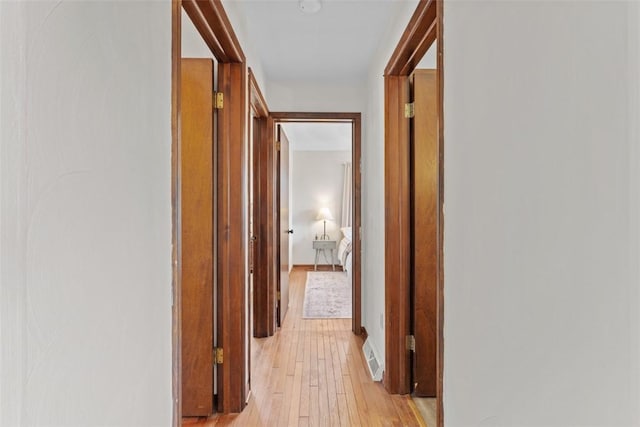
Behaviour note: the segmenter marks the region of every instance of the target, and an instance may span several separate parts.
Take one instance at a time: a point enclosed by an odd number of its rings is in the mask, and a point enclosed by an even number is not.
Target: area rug
[[[307,272],[303,309],[303,318],[352,318],[352,294],[350,282],[345,272],[314,272]]]

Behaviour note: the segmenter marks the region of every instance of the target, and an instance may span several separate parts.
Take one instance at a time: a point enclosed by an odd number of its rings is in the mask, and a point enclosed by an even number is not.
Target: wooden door
[[[276,270],[279,274],[279,263],[277,266],[276,217],[276,189],[277,175],[275,162],[277,157],[273,147],[275,136],[273,125],[266,116],[258,119],[254,119],[254,124],[252,137],[253,142],[254,229],[256,239],[253,243],[254,248],[253,293],[253,336],[257,338],[267,337],[273,335],[277,323],[275,314],[276,304],[275,298],[277,282],[276,277]]]
[[[217,89],[223,96],[223,107],[216,110],[216,233],[216,326],[217,330],[216,345],[222,350],[223,362],[216,366],[217,376],[217,410],[224,413],[241,412],[246,405],[246,377],[245,362],[247,357],[246,292],[246,280],[247,266],[246,259],[248,235],[247,224],[248,207],[246,195],[247,169],[247,146],[245,142],[247,137],[247,71],[245,63],[219,63],[217,67]]]
[[[214,334],[213,297],[213,160],[213,107],[212,103],[213,83],[213,61],[208,59],[182,59],[181,66],[182,79],[181,88],[182,121],[181,148],[181,204],[182,266],[181,271],[182,293],[181,297],[182,335],[181,343],[182,363],[182,412],[184,416],[207,416],[213,413],[214,378],[212,354]]]
[[[282,325],[288,308],[289,298],[289,242],[291,231],[289,221],[289,142],[281,125],[277,126],[277,158],[278,182],[277,186],[278,192],[276,205],[279,207],[278,212],[278,231],[279,239],[278,262],[280,269],[277,292],[279,296],[277,304],[277,316],[278,326]]]
[[[249,125],[248,152],[248,178],[247,182],[248,186],[248,234],[249,238],[248,247],[248,266],[247,277],[248,279],[245,303],[246,307],[246,315],[245,322],[246,326],[245,349],[246,354],[245,377],[245,394],[248,398],[251,388],[251,339],[253,335],[253,322],[254,310],[253,303],[254,299],[255,275],[256,245],[255,243],[257,239],[256,230],[258,217],[255,202],[255,176],[256,172],[255,163],[256,137],[259,132],[257,124],[258,120],[251,111],[248,118]]]
[[[414,107],[414,117],[411,122],[411,168],[412,234],[412,324],[415,341],[415,350],[413,360],[413,374],[414,394],[425,397],[435,397],[437,388],[437,301],[438,247],[438,218],[439,166],[437,105],[437,77],[436,70],[416,70],[411,77],[411,85]]]

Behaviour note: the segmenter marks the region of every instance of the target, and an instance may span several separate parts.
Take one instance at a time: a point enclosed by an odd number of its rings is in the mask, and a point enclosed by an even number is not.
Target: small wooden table
[[[337,246],[335,240],[313,240],[313,248],[316,252],[315,256],[314,269],[315,272],[317,270],[318,258],[321,250],[325,255],[327,250],[331,250],[331,263],[333,271],[335,271],[334,256],[334,251]]]

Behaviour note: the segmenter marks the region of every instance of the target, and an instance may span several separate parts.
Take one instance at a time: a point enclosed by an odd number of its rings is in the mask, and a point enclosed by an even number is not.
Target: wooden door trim
[[[271,296],[275,294],[274,290],[275,286],[271,263],[275,262],[275,245],[273,241],[273,228],[269,225],[274,223],[272,204],[274,183],[272,146],[273,138],[269,138],[269,113],[267,104],[251,69],[249,67],[249,103],[256,121],[254,125],[253,146],[254,159],[253,163],[254,183],[254,198],[253,202],[255,211],[254,232],[257,238],[255,242],[253,305],[253,337],[267,337],[275,334],[274,309],[271,304]],[[248,118],[251,120],[251,112]]]
[[[352,241],[353,263],[353,276],[352,297],[353,305],[352,332],[360,336],[362,332],[361,285],[361,242],[359,230],[361,229],[361,170],[360,166],[361,156],[361,113],[339,112],[271,112],[270,117],[274,123],[301,122],[349,122],[353,123],[352,142],[352,159],[353,209],[353,223],[354,237]]]
[[[276,218],[277,214],[276,199],[277,195],[276,190],[277,182],[277,154],[275,136],[275,123],[271,115],[267,118],[266,133],[267,170],[269,186],[267,189],[267,219],[265,236],[266,234],[270,240],[268,278],[270,285],[268,288],[268,305],[267,309],[268,323],[267,325],[269,330],[273,335],[277,329],[277,295],[276,290],[278,278],[280,271],[277,255],[278,239]]]
[[[285,123],[288,122],[352,122],[358,119],[359,121],[362,113],[336,112],[271,112],[270,115],[276,121]]]
[[[410,213],[408,124],[401,113],[401,108],[408,98],[408,77],[431,45],[437,39],[438,116],[439,174],[438,226],[437,331],[437,425],[443,427],[443,398],[444,344],[443,332],[444,316],[444,287],[443,244],[444,216],[443,212],[444,196],[444,130],[443,101],[444,81],[443,0],[420,0],[416,9],[385,69],[385,208],[386,212],[385,227],[385,317],[385,387],[391,393],[408,393],[410,389],[410,364],[404,341],[410,330],[410,289],[409,284],[410,272],[409,253],[411,246],[409,222]]]
[[[172,54],[171,123],[172,129],[171,158],[172,242],[172,364],[173,426],[180,426],[182,421],[181,406],[181,312],[181,237],[180,233],[181,177],[180,159],[181,139],[180,132],[181,124],[180,117],[181,77],[180,72],[182,31],[181,24],[183,6],[219,64],[235,64],[228,69],[232,75],[243,74],[240,78],[234,78],[228,87],[218,89],[239,96],[235,100],[225,95],[225,105],[229,119],[229,135],[217,143],[228,145],[220,148],[230,150],[244,149],[246,136],[247,80],[245,56],[220,0],[172,0]],[[225,361],[241,356],[240,375],[230,373],[232,368],[229,362],[221,365],[218,391],[228,391],[219,398],[218,411],[225,413],[241,411],[245,403],[242,391],[244,387],[244,342],[242,338],[245,329],[244,310],[232,311],[226,309],[226,323],[234,331],[241,329],[242,333],[235,335],[221,330],[222,325],[218,323],[218,337],[224,341]],[[238,235],[234,221],[232,230],[219,227],[229,239],[218,239],[218,277],[222,276],[229,296],[243,297],[245,284],[244,262],[239,266],[237,254],[244,253],[245,239],[243,225],[238,229],[243,231]],[[244,152],[241,158],[228,157],[229,172],[218,178],[218,189],[230,194],[239,193],[232,188],[245,179]],[[245,206],[232,197],[234,201],[229,207],[218,203],[216,209],[219,222],[221,217],[243,222],[246,214]]]
[[[250,105],[254,112],[255,117],[262,118],[267,118],[269,115],[269,110],[266,101],[258,84],[254,74],[251,68],[249,66],[248,70]]]
[[[245,56],[220,0],[182,0],[183,7],[207,45],[216,58],[219,63],[239,63],[246,62]]]
[[[353,120],[352,163],[353,207],[352,230],[356,230],[355,233],[352,231],[352,242],[354,256],[353,261],[354,266],[352,274],[353,285],[352,290],[353,307],[352,328],[353,333],[357,335],[362,335],[362,314],[361,291],[361,275],[362,235],[361,231],[362,221],[361,190],[361,116],[359,113]]]
[[[246,327],[245,321],[246,271],[244,260],[247,239],[246,226],[246,201],[244,191],[237,188],[245,189],[246,179],[246,106],[247,97],[246,91],[247,69],[244,63],[224,63],[218,65],[218,92],[224,93],[225,107],[218,110],[217,169],[217,276],[218,299],[217,322],[218,327],[217,346],[223,348],[226,362],[218,366],[218,384],[223,384],[218,389],[218,412],[241,412],[245,405],[244,387],[246,372],[244,372]]]
[[[444,427],[444,421],[443,393],[444,363],[444,249],[444,160],[444,45],[443,13],[444,7],[443,0],[439,0],[437,4],[437,12],[436,16],[437,22],[437,67],[438,89],[437,97],[438,131],[439,165],[439,190],[438,215],[438,254],[440,258],[438,263],[437,314],[437,403],[437,427]]]
[[[275,157],[274,157],[276,174],[275,181],[275,224],[274,228],[276,237],[275,242],[277,249],[275,253],[276,278],[275,283],[276,299],[275,297],[276,328],[281,328],[289,306],[283,308],[283,300],[284,294],[282,291],[282,246],[281,244],[283,235],[282,224],[282,184],[281,180],[283,167],[282,166],[282,157],[283,148],[286,144],[289,153],[289,141],[283,128],[277,123],[275,130],[275,141],[277,145],[274,149]],[[287,143],[282,143],[283,135]],[[289,299],[287,294],[287,304]],[[289,175],[288,179],[292,179]]]
[[[405,340],[410,331],[410,265],[411,241],[410,210],[410,164],[409,125],[403,114],[403,105],[409,101],[409,78],[405,76],[385,76],[385,366],[384,385],[389,392],[403,394],[410,393],[410,373],[411,365],[410,352],[406,347]]]
[[[442,2],[435,0],[420,0],[415,11],[410,20],[384,71],[384,75],[403,75],[408,76],[414,70],[421,59],[435,40],[437,36],[438,10],[437,4]]]

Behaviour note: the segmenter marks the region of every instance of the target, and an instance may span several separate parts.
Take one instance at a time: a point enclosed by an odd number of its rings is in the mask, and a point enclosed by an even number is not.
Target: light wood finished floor
[[[435,427],[437,424],[437,402],[435,398],[430,398],[412,397],[413,401],[418,410],[418,411],[422,418],[429,427]]]
[[[409,396],[389,395],[380,384],[372,381],[361,355],[362,339],[351,333],[351,319],[302,319],[302,306],[307,272],[300,268],[293,268],[290,278],[290,307],[282,328],[272,338],[252,339],[252,393],[247,406],[241,414],[214,416],[208,419],[185,418],[182,425],[217,426],[222,425],[253,426],[425,426]]]

